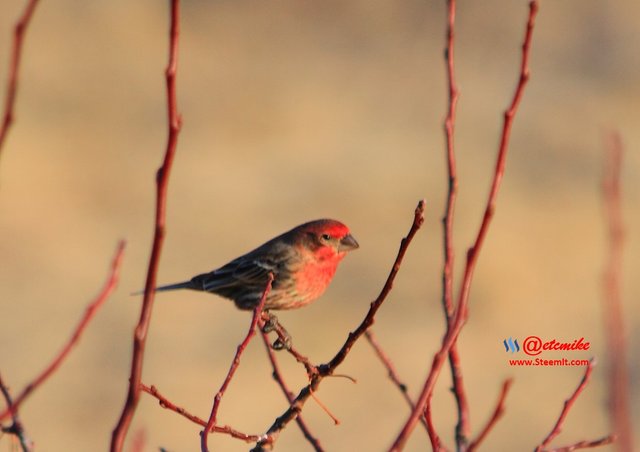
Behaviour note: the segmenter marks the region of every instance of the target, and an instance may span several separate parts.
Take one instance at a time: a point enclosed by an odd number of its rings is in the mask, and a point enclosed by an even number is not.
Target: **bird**
[[[339,264],[348,252],[357,249],[359,245],[347,226],[339,221],[330,219],[319,219],[302,224],[270,240],[251,251],[210,272],[197,275],[186,281],[156,287],[155,292],[162,292],[180,289],[188,289],[212,293],[231,300],[242,310],[252,310],[258,305],[266,288],[270,272],[273,276],[272,287],[265,301],[264,311],[296,309],[310,304],[322,295],[332,280]]]

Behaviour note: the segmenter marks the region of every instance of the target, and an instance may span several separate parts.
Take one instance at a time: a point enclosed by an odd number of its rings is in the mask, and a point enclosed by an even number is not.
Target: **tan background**
[[[168,232],[159,272],[160,282],[173,282],[217,266],[302,221],[328,216],[348,223],[362,248],[347,258],[323,300],[306,309],[280,315],[298,347],[318,363],[330,358],[379,292],[418,199],[428,199],[427,223],[411,248],[391,296],[379,314],[375,329],[415,395],[444,331],[440,305],[441,225],[445,188],[442,122],[447,101],[442,54],[445,16],[444,2],[362,0],[346,2],[184,1],[180,47],[179,102],[184,122],[169,190]],[[128,293],[143,286],[152,233],[154,174],[163,154],[166,140],[164,70],[167,54],[168,2],[142,1],[87,2],[65,0],[40,4],[28,34],[15,123],[0,161],[0,371],[15,393],[61,348],[87,304],[101,287],[117,240],[126,237],[128,244],[119,289],[103,308],[64,367],[24,405],[21,415],[40,451],[105,450],[125,396],[132,337],[140,302]],[[608,353],[602,335],[601,276],[606,244],[600,193],[603,140],[609,127],[619,128],[626,144],[624,182],[627,240],[624,289],[634,385],[638,379],[639,222],[638,195],[640,133],[638,128],[639,8],[634,1],[572,0],[542,3],[534,38],[531,81],[515,125],[508,165],[496,216],[480,259],[471,298],[471,318],[460,340],[474,433],[487,418],[504,377],[516,378],[504,418],[487,440],[485,450],[530,450],[548,431],[583,372],[577,368],[509,368],[502,340],[532,335],[569,341],[583,336],[592,343],[591,351],[545,357],[599,358],[593,380],[571,413],[557,445],[607,434],[605,380]],[[457,130],[460,188],[455,237],[458,267],[478,225],[494,162],[502,111],[513,93],[527,7],[525,1],[491,1],[459,5],[457,68],[461,92]],[[206,294],[176,292],[158,296],[148,343],[143,379],[204,418],[250,318],[226,301]],[[338,378],[324,381],[319,396],[343,422],[338,427],[311,401],[303,414],[328,451],[385,450],[406,418],[407,408],[366,343],[359,343],[339,371],[358,379],[357,385]],[[262,433],[287,406],[271,376],[261,343],[250,346],[220,410],[220,421],[250,433]],[[147,450],[198,451],[198,428],[143,396],[131,432],[146,431]],[[455,418],[447,371],[441,377],[434,400],[435,422],[446,444],[450,446]],[[0,83],[6,80],[10,29],[24,2],[3,1],[0,8]],[[280,438],[278,450],[309,450],[293,424]],[[303,371],[284,355],[280,358],[293,388],[304,383]],[[210,443],[219,451],[248,450],[246,444],[217,435]],[[408,450],[425,450],[426,434],[418,427]],[[12,450],[7,435],[0,439],[0,450]],[[631,405],[640,406],[635,388]]]

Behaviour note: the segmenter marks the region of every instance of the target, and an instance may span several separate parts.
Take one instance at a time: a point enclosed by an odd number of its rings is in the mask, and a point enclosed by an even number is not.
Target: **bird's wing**
[[[278,265],[274,261],[266,259],[254,259],[252,260],[243,260],[235,269],[233,273],[233,277],[239,280],[243,284],[249,285],[260,284],[265,285],[268,279],[269,273],[277,274],[278,270]]]
[[[192,281],[200,290],[217,293],[226,289],[241,287],[265,286],[267,282],[269,273],[277,274],[278,266],[275,262],[263,259],[247,259],[246,257],[237,259],[214,271],[194,277]]]

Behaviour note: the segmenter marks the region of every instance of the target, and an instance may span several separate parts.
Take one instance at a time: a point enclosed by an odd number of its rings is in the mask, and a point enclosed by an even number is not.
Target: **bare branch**
[[[122,450],[127,433],[140,398],[140,387],[146,339],[151,319],[157,271],[165,234],[166,208],[166,201],[169,177],[176,149],[177,139],[181,126],[181,118],[177,110],[176,80],[179,28],[179,0],[171,0],[171,6],[169,60],[165,73],[167,86],[168,132],[167,145],[163,163],[157,173],[156,182],[157,187],[156,202],[155,230],[145,287],[145,291],[139,320],[134,332],[133,347],[133,353],[127,397],[120,417],[112,435],[110,452],[118,452]]]
[[[426,423],[430,441],[431,443],[433,452],[447,452],[447,450],[442,444],[439,436],[435,428],[432,417],[432,411],[431,398],[428,398],[426,408],[424,412],[424,416],[426,420]]]
[[[458,182],[457,177],[454,139],[456,108],[459,96],[459,91],[455,79],[455,63],[454,59],[455,41],[455,24],[456,4],[455,0],[448,0],[445,58],[446,63],[448,86],[448,111],[444,123],[448,179],[448,190],[443,225],[444,260],[442,276],[443,293],[442,302],[448,329],[451,323],[453,314],[453,274],[455,255],[453,245],[453,225]],[[449,362],[451,370],[453,391],[458,409],[458,422],[456,426],[456,443],[459,451],[465,450],[470,429],[469,422],[469,407],[465,391],[459,354],[455,341],[449,351]]]
[[[362,322],[355,331],[351,332],[342,347],[332,360],[327,364],[323,370],[325,373],[329,370],[333,371],[337,366],[343,362],[352,347],[355,343],[375,321],[375,316],[378,310],[387,297],[393,287],[394,282],[408,248],[415,235],[422,225],[424,221],[425,200],[421,200],[415,210],[414,217],[411,227],[406,237],[402,240],[398,254],[381,292],[376,299],[371,303],[370,308]]]
[[[608,394],[609,402],[608,406],[613,430],[617,437],[618,451],[634,451],[629,400],[629,382],[627,348],[621,290],[622,266],[624,243],[624,227],[622,215],[621,183],[620,176],[622,164],[623,146],[619,133],[612,133],[605,149],[605,159],[603,181],[603,199],[608,225],[608,237],[609,241],[608,256],[603,277],[603,314],[605,321],[605,335],[609,359]]]
[[[581,449],[593,448],[613,443],[616,439],[615,435],[610,435],[596,440],[590,441],[581,441],[573,444],[552,449],[548,449],[544,452],[570,452]]]
[[[2,124],[0,126],[0,155],[9,130],[14,120],[14,112],[15,102],[17,94],[21,56],[24,40],[25,33],[33,15],[38,0],[29,0],[22,14],[18,20],[14,28],[14,37],[12,45],[12,50],[8,76],[4,111]]]
[[[530,3],[530,7],[524,41],[522,47],[522,57],[519,80],[511,104],[505,112],[503,126],[494,175],[483,218],[474,245],[468,250],[464,274],[456,308],[441,347],[434,357],[430,371],[426,379],[415,409],[407,420],[394,442],[390,450],[397,451],[403,448],[426,406],[426,402],[430,397],[445,360],[466,320],[468,299],[473,275],[479,252],[484,241],[494,210],[505,166],[511,128],[514,117],[522,97],[523,91],[529,77],[529,59],[533,27],[539,4],[535,0]]]
[[[504,381],[496,406],[492,415],[485,426],[478,435],[476,439],[469,444],[468,451],[471,452],[475,451],[484,440],[488,434],[494,427],[497,422],[502,416],[504,413],[506,397],[513,382],[512,378]]]
[[[403,397],[412,410],[416,408],[411,398],[408,393],[407,386],[401,379],[389,355],[384,350],[378,340],[373,330],[370,328],[365,333],[365,337],[374,350],[379,359],[387,370],[389,378],[401,393]],[[421,420],[428,433],[430,428],[427,424],[427,420],[424,415]]]
[[[149,394],[157,399],[161,407],[167,409],[176,413],[196,424],[206,428],[207,422],[197,416],[190,413],[185,409],[177,406],[160,393],[155,386],[147,386],[142,383],[140,385],[141,390]],[[262,437],[259,435],[249,435],[238,431],[228,426],[213,426],[211,430],[212,433],[221,433],[226,434],[234,438],[242,440],[249,443],[257,441]]]
[[[443,306],[448,320],[453,314],[453,270],[455,255],[453,247],[453,224],[458,184],[457,180],[456,159],[454,144],[454,138],[456,111],[459,93],[455,80],[454,49],[455,39],[455,19],[456,5],[455,0],[448,0],[447,42],[445,52],[445,57],[447,70],[448,90],[449,95],[448,112],[444,122],[448,178],[448,185],[447,200],[443,219],[444,249],[444,255],[445,259],[442,276],[443,290]]]
[[[583,391],[588,383],[593,369],[594,363],[593,358],[586,368],[584,376],[574,392],[564,403],[563,408],[554,426],[550,432],[535,450],[535,452],[543,452],[546,448],[556,436],[560,434],[565,419],[577,399]]]
[[[30,452],[33,448],[33,443],[26,435],[23,424],[22,424],[17,413],[13,411],[12,418],[12,424],[7,427],[0,425],[0,432],[15,435],[23,452]],[[8,388],[5,384],[1,376],[0,377],[0,390],[5,400],[8,409],[12,409],[14,404]]]
[[[89,323],[96,313],[116,287],[118,280],[120,267],[125,246],[125,242],[121,241],[118,245],[116,253],[111,266],[111,271],[103,288],[99,294],[91,304],[86,309],[85,313],[76,327],[70,339],[52,361],[37,377],[32,380],[15,399],[12,405],[3,412],[0,413],[0,422],[18,411],[20,406],[30,394],[45,382],[60,366],[73,348],[78,342]]]
[[[293,394],[288,387],[280,370],[275,353],[270,344],[268,336],[264,331],[261,331],[261,335],[266,348],[267,353],[272,366],[273,371],[272,376],[281,389],[290,405],[294,402],[294,398]],[[311,432],[301,415],[296,417],[296,422],[298,425],[306,440],[309,442],[316,452],[322,452],[324,451],[318,439]]]
[[[207,442],[209,433],[216,424],[218,410],[222,399],[240,363],[241,356],[247,347],[249,343],[255,334],[256,328],[261,317],[266,299],[271,289],[274,278],[274,273],[269,273],[267,284],[258,305],[254,309],[251,323],[246,336],[237,349],[236,353],[226,377],[222,385],[216,395],[214,401],[210,416],[205,428],[201,434],[201,446],[202,452],[208,452],[208,446]]]

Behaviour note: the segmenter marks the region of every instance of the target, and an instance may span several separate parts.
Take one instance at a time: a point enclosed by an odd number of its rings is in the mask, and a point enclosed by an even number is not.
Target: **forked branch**
[[[444,123],[444,127],[446,143],[446,155],[448,178],[448,185],[447,198],[443,220],[443,230],[444,260],[442,276],[442,303],[448,330],[451,325],[454,312],[453,301],[453,274],[455,255],[453,244],[453,230],[455,206],[458,186],[454,140],[456,110],[459,94],[455,76],[455,27],[456,5],[455,0],[448,0],[446,41],[445,56],[448,85],[448,111]],[[470,429],[469,422],[469,407],[465,390],[459,352],[455,341],[451,346],[448,355],[452,378],[452,391],[456,401],[458,413],[458,422],[456,426],[456,444],[459,452],[465,450]]]
[[[204,429],[201,434],[201,448],[202,452],[208,452],[208,440],[209,432],[215,427],[217,420],[217,415],[221,401],[240,363],[241,356],[246,349],[249,343],[255,334],[257,325],[262,314],[266,299],[270,291],[274,277],[274,273],[269,273],[268,281],[258,304],[254,309],[252,318],[249,329],[244,339],[238,347],[231,365],[223,383],[216,395],[208,421]]]
[[[277,418],[267,432],[267,438],[258,442],[252,451],[257,452],[271,449],[279,434],[291,421],[297,418],[306,402],[318,388],[324,378],[332,374],[335,370],[345,359],[353,346],[357,341],[375,321],[375,315],[391,291],[396,276],[401,266],[403,259],[412,240],[424,221],[425,202],[421,200],[415,210],[413,222],[408,234],[402,241],[396,258],[385,284],[377,298],[372,302],[368,311],[360,325],[348,335],[347,339],[341,348],[329,362],[318,366],[318,373],[312,376],[309,384],[302,389],[285,412]]]
[[[146,386],[142,382],[140,386],[142,391],[147,393],[157,399],[161,407],[167,409],[176,413],[194,423],[203,427],[207,427],[207,422],[199,417],[190,413],[190,412],[183,408],[176,405],[159,392],[159,390],[154,386]],[[211,432],[226,434],[234,438],[242,440],[246,442],[253,442],[258,441],[261,437],[258,435],[249,435],[238,431],[228,426],[217,425],[212,427]]]
[[[14,435],[17,439],[23,452],[31,452],[33,448],[33,443],[27,436],[23,425],[17,413],[13,412],[11,416],[12,418],[12,423],[8,426],[0,425],[0,433]],[[6,405],[11,410],[13,406],[13,400],[10,394],[9,389],[5,384],[1,376],[0,377],[0,391],[5,401]]]
[[[532,34],[539,3],[535,0],[530,3],[528,19],[522,49],[522,55],[519,79],[510,105],[504,114],[504,120],[493,179],[483,218],[474,244],[468,251],[460,292],[455,310],[439,351],[434,356],[432,365],[416,404],[416,408],[406,421],[390,449],[396,451],[402,450],[415,426],[426,407],[427,401],[432,395],[435,384],[450,351],[467,319],[467,307],[472,279],[477,259],[488,230],[495,209],[495,205],[504,172],[512,123],[520,103],[525,86],[529,78],[529,63]]]
[[[115,289],[119,278],[119,273],[124,251],[125,242],[121,241],[118,245],[117,250],[113,259],[110,272],[104,286],[98,295],[94,300],[87,308],[83,316],[73,332],[71,337],[61,350],[40,374],[36,377],[23,389],[6,410],[0,413],[0,421],[17,413],[22,403],[56,371],[79,341],[83,333],[92,319],[100,308]]]
[[[294,402],[294,396],[287,385],[285,381],[279,366],[276,355],[270,343],[268,335],[263,331],[260,332],[273,370],[272,375],[274,379],[281,389],[290,405]],[[320,443],[319,439],[311,432],[307,424],[300,414],[295,420],[298,425],[305,438],[310,444],[316,452],[323,452],[324,450]]]
[[[553,427],[549,433],[540,444],[536,447],[535,452],[541,452],[545,451],[550,452],[547,447],[556,436],[560,434],[563,425],[566,418],[574,404],[589,382],[593,368],[595,364],[593,360],[590,360],[585,372],[584,376],[572,395],[564,402],[563,407],[557,420]],[[610,443],[615,439],[613,436],[608,436],[595,441],[582,441],[569,446],[565,446],[561,448],[551,450],[565,450],[567,451],[594,447]]]

